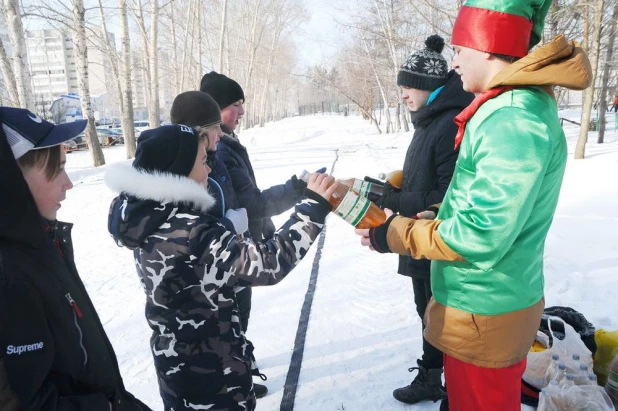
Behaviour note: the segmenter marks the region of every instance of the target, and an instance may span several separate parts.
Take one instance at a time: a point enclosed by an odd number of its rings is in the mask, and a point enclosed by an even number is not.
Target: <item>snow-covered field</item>
[[[438,410],[438,404],[403,405],[392,397],[392,389],[408,384],[414,376],[406,371],[421,353],[421,323],[415,311],[410,279],[396,274],[397,259],[396,255],[379,255],[362,248],[351,226],[334,215],[327,219],[327,230],[310,320],[295,406],[297,411],[358,410]],[[596,145],[596,134],[591,132],[585,160],[572,160],[578,128],[565,122],[569,151],[569,161],[557,213],[547,240],[545,263],[547,305],[568,305],[580,311],[599,328],[618,329],[618,137],[614,131],[612,114],[605,145]],[[150,332],[143,315],[145,297],[138,280],[130,251],[116,246],[107,231],[108,208],[113,195],[102,182],[105,168],[92,169],[88,152],[75,152],[67,155],[67,169],[75,185],[59,214],[61,220],[74,222],[74,241],[77,266],[115,348],[125,382],[129,390],[156,410],[162,409],[149,347]],[[372,176],[401,167],[412,133],[379,136],[372,126],[358,117],[315,116],[293,118],[243,132],[240,137],[249,150],[260,187],[264,188],[283,182],[293,174],[335,164],[334,175],[338,178]],[[277,286],[255,288],[248,337],[254,342],[259,365],[268,378],[269,395],[258,401],[258,410],[279,410],[301,309],[310,276],[316,246],[286,280]],[[103,149],[108,163],[125,160],[123,146]],[[277,226],[287,218],[287,214],[274,218]]]

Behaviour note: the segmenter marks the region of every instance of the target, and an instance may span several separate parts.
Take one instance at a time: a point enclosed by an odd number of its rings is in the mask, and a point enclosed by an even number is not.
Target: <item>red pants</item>
[[[449,402],[449,411],[521,411],[521,379],[526,367],[526,359],[516,364],[506,368],[485,368],[466,363],[445,354],[444,359],[445,376]]]

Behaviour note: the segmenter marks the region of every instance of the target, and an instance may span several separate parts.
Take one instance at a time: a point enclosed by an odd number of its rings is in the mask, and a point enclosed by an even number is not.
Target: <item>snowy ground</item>
[[[330,215],[310,321],[295,407],[298,411],[357,410],[438,410],[438,404],[404,405],[392,398],[392,389],[409,383],[413,377],[407,370],[421,353],[421,325],[414,308],[411,283],[408,278],[396,274],[397,256],[372,253],[362,248],[351,227],[335,216]],[[618,241],[618,135],[614,131],[614,118],[610,115],[605,145],[596,145],[596,134],[591,132],[585,160],[572,160],[578,128],[565,122],[569,148],[569,161],[557,213],[547,241],[546,254],[546,305],[568,305],[580,311],[599,328],[618,329]],[[107,212],[113,195],[102,182],[105,168],[91,169],[89,152],[69,153],[67,168],[75,186],[60,212],[59,219],[74,222],[74,241],[78,268],[115,348],[127,388],[157,411],[162,409],[149,348],[150,331],[143,316],[145,297],[138,281],[130,251],[116,246],[107,232]],[[262,128],[242,132],[241,140],[248,146],[260,186],[266,188],[306,169],[311,171],[323,166],[330,167],[338,156],[334,174],[339,178],[373,176],[381,172],[400,168],[412,134],[378,135],[372,126],[358,117],[315,116],[287,119]],[[248,336],[254,343],[261,370],[268,376],[269,395],[258,401],[258,410],[279,410],[301,308],[308,283],[316,246],[286,280],[277,286],[254,289],[253,306]],[[124,146],[104,149],[107,163],[125,160]],[[287,214],[275,218],[278,226],[287,218]]]

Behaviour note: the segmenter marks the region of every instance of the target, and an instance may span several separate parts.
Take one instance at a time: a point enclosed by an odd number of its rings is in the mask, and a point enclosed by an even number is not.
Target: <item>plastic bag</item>
[[[579,354],[580,358],[579,363],[587,365],[591,370],[593,365],[592,354],[583,342],[579,334],[567,323],[559,317],[551,316],[548,319],[549,332],[552,336],[552,345],[549,349],[539,352],[529,352],[527,356],[527,365],[523,377],[523,381],[540,390],[546,386],[545,375],[550,364],[552,354],[557,354],[561,357],[561,362],[565,362],[568,368],[574,368],[576,367],[569,367],[572,354]],[[551,324],[554,320],[563,324],[565,332],[564,339],[559,339],[553,331]]]
[[[547,388],[542,391],[540,396],[539,405],[537,411],[614,411],[615,409],[608,395],[602,387],[594,385],[585,385],[581,386],[574,386],[568,389],[551,390]]]
[[[604,385],[607,381],[609,366],[614,357],[618,354],[618,330],[610,332],[602,329],[598,329],[595,334],[595,338],[597,346],[597,350],[594,356],[594,371],[598,378],[599,384]]]

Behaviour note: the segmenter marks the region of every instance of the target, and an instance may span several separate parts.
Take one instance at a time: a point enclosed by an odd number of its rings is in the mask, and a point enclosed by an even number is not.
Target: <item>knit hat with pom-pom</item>
[[[429,37],[425,40],[425,48],[410,55],[401,67],[397,77],[397,84],[402,87],[433,91],[442,86],[447,82],[448,74],[448,65],[446,60],[441,53],[445,44],[443,38],[436,34]]]

